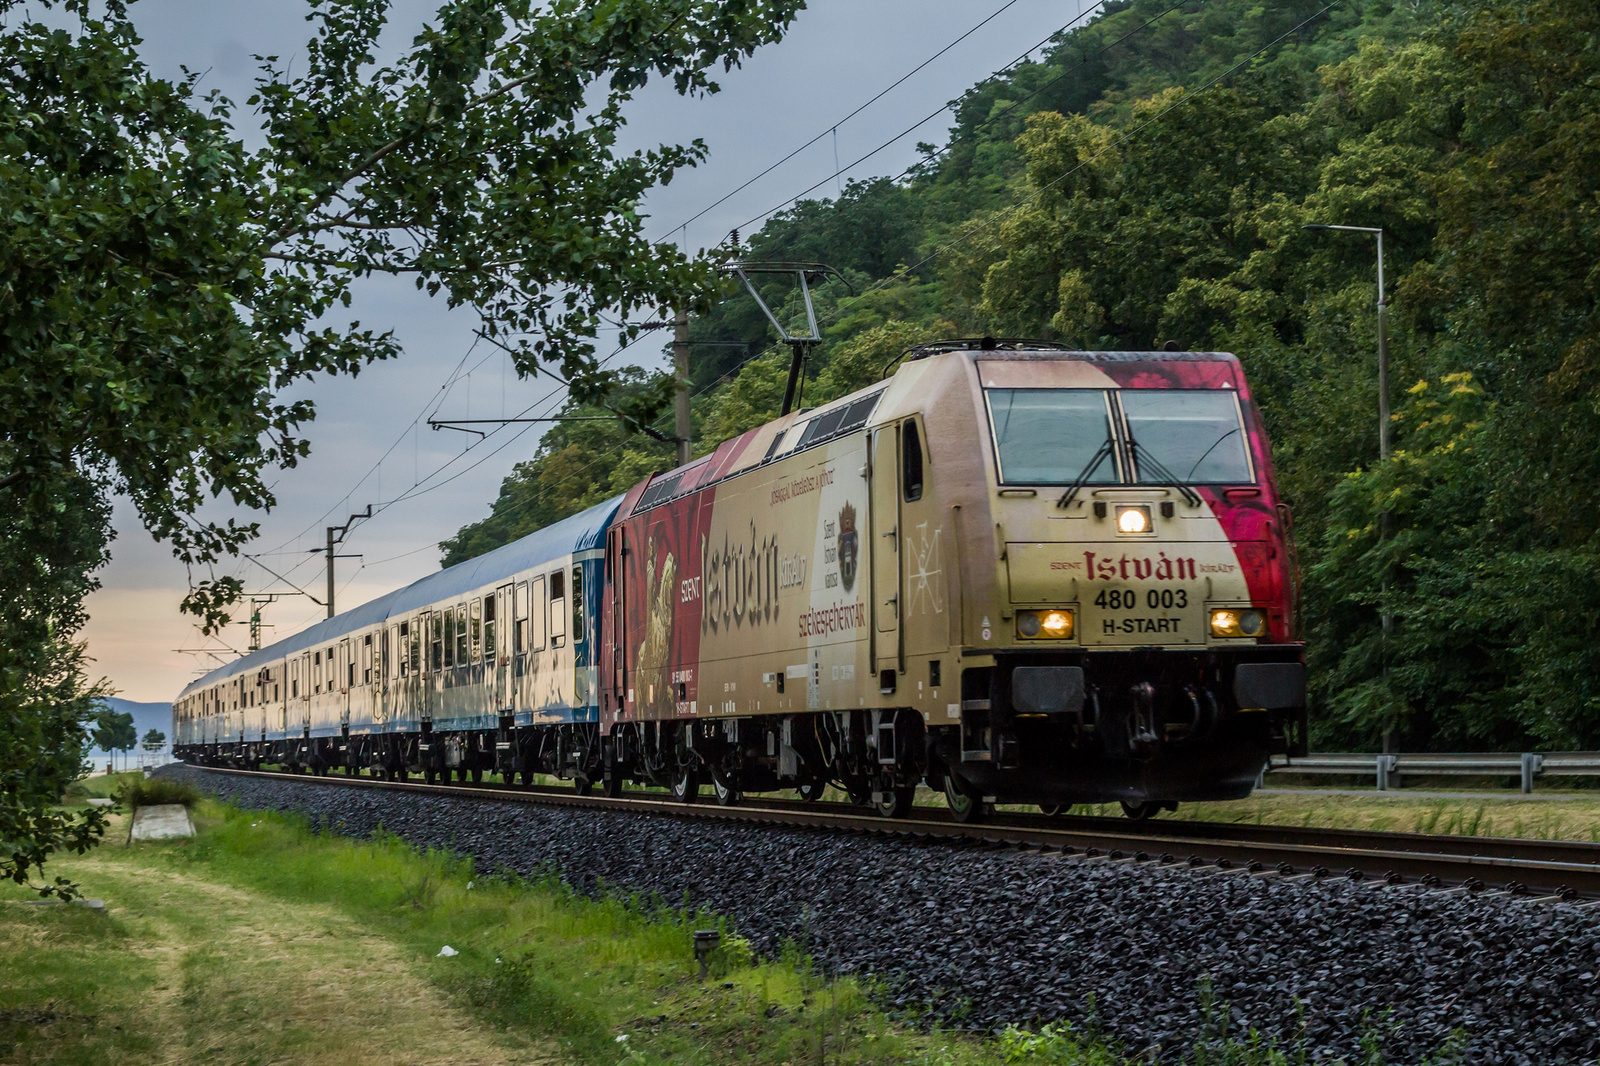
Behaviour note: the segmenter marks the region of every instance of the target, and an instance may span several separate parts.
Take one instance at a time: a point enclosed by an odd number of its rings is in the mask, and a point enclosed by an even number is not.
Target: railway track
[[[884,820],[848,804],[751,798],[736,806],[676,802],[660,794],[635,791],[613,798],[542,786],[512,788],[488,783],[425,784],[349,776],[309,776],[284,772],[196,767],[210,773],[300,781],[308,785],[406,791],[490,801],[629,811],[676,818],[791,827],[1060,852],[1096,861],[1185,866],[1207,875],[1300,878],[1344,877],[1351,880],[1414,885],[1450,892],[1477,892],[1600,905],[1600,845],[1572,842],[1165,820],[1137,823],[1116,819],[998,813],[982,824],[956,824],[934,807],[908,819]]]

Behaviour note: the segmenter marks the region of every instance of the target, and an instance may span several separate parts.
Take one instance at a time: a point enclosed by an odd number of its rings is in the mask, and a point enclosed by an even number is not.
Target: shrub
[[[180,804],[188,808],[200,799],[199,792],[192,785],[162,778],[151,778],[134,781],[117,797],[120,803],[130,808],[171,804]]]

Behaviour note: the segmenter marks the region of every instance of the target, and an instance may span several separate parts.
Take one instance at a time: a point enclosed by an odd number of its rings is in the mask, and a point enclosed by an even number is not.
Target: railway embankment
[[[1221,1017],[1235,1034],[1254,1029],[1291,1047],[1301,1041],[1319,1057],[1357,1057],[1364,1040],[1377,1040],[1390,1062],[1421,1062],[1464,1034],[1473,1062],[1590,1063],[1600,1054],[1600,932],[1591,907],[1362,880],[1253,876],[1246,870],[1205,869],[904,839],[752,826],[223,774],[171,769],[242,807],[295,812],[338,833],[361,838],[382,829],[418,846],[471,854],[479,869],[556,874],[580,893],[643,892],[725,914],[758,951],[772,956],[802,942],[834,972],[869,976],[891,1008],[985,1030],[1063,1021],[1100,1031],[1129,1050],[1160,1048],[1176,1058]]]

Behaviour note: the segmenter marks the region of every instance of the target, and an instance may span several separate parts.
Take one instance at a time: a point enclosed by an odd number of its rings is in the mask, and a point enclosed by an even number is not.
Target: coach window
[[[445,620],[450,612],[434,613],[430,616],[429,633],[431,648],[430,662],[432,671],[436,673],[443,669],[443,656],[446,645],[445,636]]]
[[[914,419],[908,419],[903,423],[902,434],[902,479],[903,497],[906,502],[915,502],[923,496],[923,455],[917,423]]]
[[[313,669],[313,692],[319,694],[322,690],[321,663],[321,652],[317,651],[313,655],[312,667]]]
[[[565,641],[565,574],[558,569],[549,575],[550,598],[548,610],[550,643],[552,647],[561,647]]]
[[[483,649],[482,633],[483,625],[483,600],[474,597],[469,606],[470,622],[469,626],[471,662],[476,664],[482,661]]]
[[[455,636],[456,628],[454,608],[447,608],[442,612],[443,628],[442,642],[444,655],[443,668],[448,669],[453,668],[455,664]]]
[[[572,636],[574,644],[584,642],[586,632],[584,611],[583,582],[582,567],[575,565],[572,569],[571,581],[572,597]]]
[[[546,581],[544,577],[538,577],[529,582],[528,617],[528,636],[527,649],[532,650],[543,650],[546,645],[546,617],[545,613]]]
[[[456,654],[455,663],[458,668],[468,665],[469,645],[469,635],[467,625],[467,606],[464,602],[455,606],[456,633],[455,650]]]
[[[362,684],[369,685],[373,682],[373,641],[372,634],[363,636],[362,655]]]

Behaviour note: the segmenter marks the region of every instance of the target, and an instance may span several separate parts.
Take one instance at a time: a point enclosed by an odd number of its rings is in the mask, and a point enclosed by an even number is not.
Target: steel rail
[[[1600,846],[1566,842],[1181,821],[1137,822],[1087,817],[1058,818],[1004,814],[976,824],[923,815],[938,808],[917,808],[914,817],[891,820],[863,813],[851,804],[751,800],[738,805],[681,802],[656,794],[633,791],[614,798],[543,786],[515,788],[480,783],[429,784],[350,776],[323,776],[219,767],[194,767],[210,773],[503,802],[622,811],[677,818],[850,832],[924,840],[948,840],[994,847],[1022,847],[1080,855],[1092,860],[1183,866],[1216,873],[1301,878],[1333,877],[1424,885],[1458,891],[1488,891],[1555,900],[1600,899]]]

